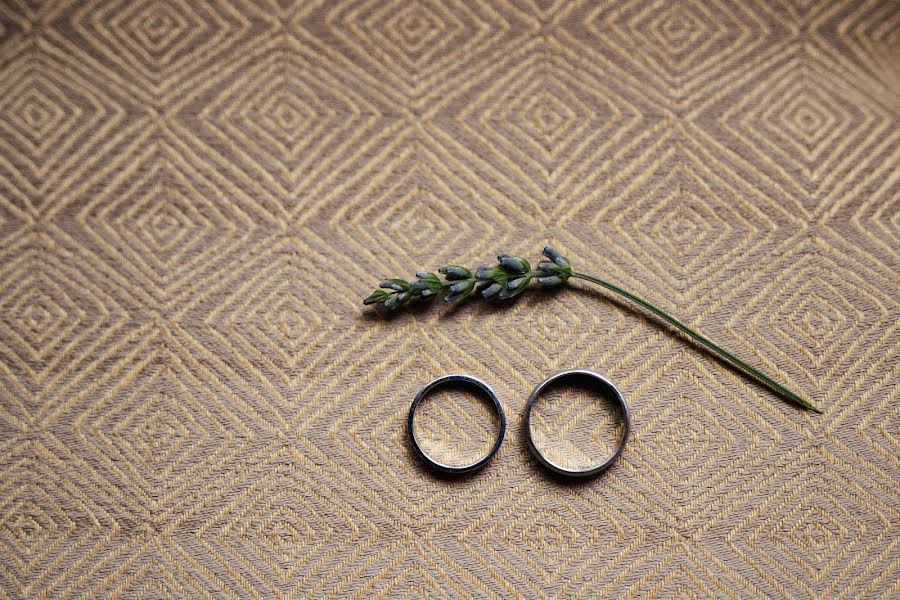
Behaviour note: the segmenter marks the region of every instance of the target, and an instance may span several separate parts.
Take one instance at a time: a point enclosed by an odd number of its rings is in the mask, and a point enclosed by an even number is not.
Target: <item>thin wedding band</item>
[[[427,384],[416,396],[411,406],[408,417],[407,426],[408,434],[412,445],[419,457],[433,468],[441,472],[456,474],[467,473],[478,469],[485,465],[494,455],[500,447],[504,437],[506,425],[505,415],[499,400],[491,388],[481,380],[470,376],[458,374],[453,374],[440,377]],[[453,466],[442,463],[429,456],[420,446],[414,432],[414,416],[420,401],[431,391],[438,387],[456,383],[461,383],[474,388],[488,396],[492,401],[499,417],[499,429],[494,445],[487,454],[472,464],[461,466]]]
[[[535,457],[539,462],[552,471],[558,474],[571,477],[586,477],[595,475],[605,470],[617,459],[624,449],[630,430],[630,417],[629,410],[623,395],[615,385],[607,379],[600,375],[591,371],[575,369],[559,372],[549,377],[538,385],[531,394],[528,400],[525,412],[524,425],[528,446]],[[596,391],[611,393],[622,409],[625,422],[624,432],[620,441],[614,452],[599,465],[585,469],[567,469],[553,462],[543,455],[537,447],[533,439],[530,426],[530,418],[533,405],[542,392],[548,385],[566,379],[587,379],[591,381]]]

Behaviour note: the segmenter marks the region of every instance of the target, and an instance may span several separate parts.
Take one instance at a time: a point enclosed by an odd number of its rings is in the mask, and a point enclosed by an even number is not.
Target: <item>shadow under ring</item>
[[[416,396],[410,408],[407,424],[408,436],[417,455],[432,468],[443,473],[456,474],[469,473],[482,467],[491,459],[501,446],[505,434],[506,424],[505,414],[497,396],[487,384],[480,380],[470,376],[458,374],[453,374],[440,377],[427,384]],[[415,435],[414,428],[414,417],[419,404],[428,393],[441,386],[463,384],[479,391],[491,399],[499,417],[499,429],[494,444],[487,454],[475,462],[467,465],[459,466],[448,465],[440,462],[429,456],[421,447]]]
[[[603,376],[588,370],[575,369],[559,372],[549,377],[539,384],[532,392],[527,402],[524,419],[524,426],[528,446],[535,458],[548,469],[560,475],[571,477],[587,477],[599,474],[608,468],[621,454],[626,444],[630,429],[630,416],[628,407],[623,395],[615,385]],[[533,439],[530,426],[531,411],[534,404],[545,388],[552,383],[563,381],[568,379],[589,380],[594,390],[612,397],[620,405],[624,418],[624,431],[620,441],[613,453],[598,465],[585,469],[568,469],[550,460],[540,452]]]

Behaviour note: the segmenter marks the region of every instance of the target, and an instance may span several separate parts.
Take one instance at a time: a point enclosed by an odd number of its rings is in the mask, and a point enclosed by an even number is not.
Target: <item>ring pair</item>
[[[532,453],[539,462],[552,471],[561,475],[573,477],[585,477],[597,474],[608,468],[621,453],[627,440],[630,428],[630,415],[624,397],[617,387],[604,377],[591,371],[575,369],[559,372],[547,378],[532,391],[526,406],[523,424],[528,445]],[[502,444],[506,427],[505,413],[497,396],[489,386],[479,379],[467,375],[453,374],[440,377],[427,384],[416,396],[410,408],[407,424],[408,433],[412,446],[420,458],[433,468],[444,473],[458,474],[471,472],[484,466],[494,455]],[[568,469],[548,459],[539,449],[533,439],[530,426],[532,407],[537,399],[548,385],[575,379],[588,382],[593,389],[614,399],[620,405],[624,419],[624,432],[614,452],[600,464],[584,469]],[[488,453],[473,463],[461,466],[453,466],[442,463],[429,456],[422,448],[416,438],[414,430],[414,417],[421,400],[430,392],[437,388],[446,385],[466,385],[487,396],[492,402],[499,416],[499,429],[494,443]]]

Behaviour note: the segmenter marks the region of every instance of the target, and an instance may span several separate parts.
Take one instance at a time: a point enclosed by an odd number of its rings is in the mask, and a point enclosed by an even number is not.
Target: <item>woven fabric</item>
[[[117,598],[672,597],[897,598],[900,593],[900,6],[893,0],[846,2],[578,2],[340,1],[8,1],[0,2],[0,598]],[[476,267],[504,251],[536,260],[545,243],[559,248],[579,270],[617,282],[680,318],[824,409],[821,416],[799,410],[715,360],[651,316],[580,281],[555,292],[529,292],[510,304],[421,305],[385,318],[360,303],[380,279],[452,263]],[[550,477],[529,454],[519,427],[528,393],[553,371],[579,367],[601,372],[621,388],[632,408],[632,436],[620,460],[600,478],[574,484]],[[493,385],[510,419],[506,442],[485,470],[461,480],[436,477],[414,456],[405,434],[406,410],[424,383],[453,371],[471,374]],[[487,410],[442,394],[421,424],[432,448],[463,453],[489,439]],[[612,428],[580,395],[546,417],[580,439],[556,450],[576,452]]]

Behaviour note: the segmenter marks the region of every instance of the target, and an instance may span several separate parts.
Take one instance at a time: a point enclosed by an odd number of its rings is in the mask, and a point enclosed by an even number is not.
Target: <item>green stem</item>
[[[657,315],[712,351],[727,362],[789,400],[809,410],[820,413],[819,409],[790,390],[743,361],[648,302],[615,285],[595,277],[581,273],[573,272],[572,277],[582,279],[601,286],[610,290],[636,303]]]

